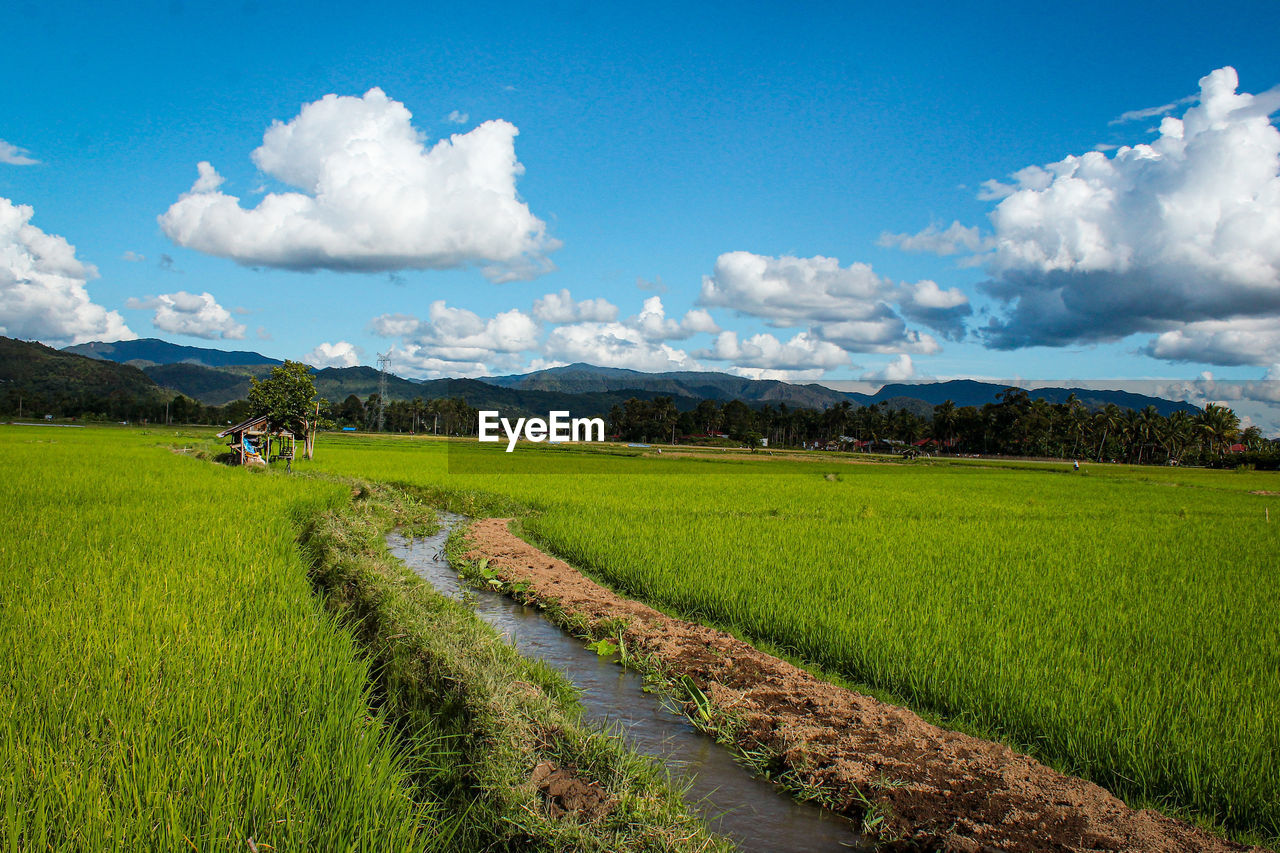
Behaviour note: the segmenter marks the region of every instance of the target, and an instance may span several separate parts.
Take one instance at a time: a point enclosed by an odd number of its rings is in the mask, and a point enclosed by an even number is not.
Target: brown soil
[[[1280,496],[1280,491],[1254,490],[1250,494],[1265,496]]]
[[[471,559],[483,558],[504,580],[528,582],[530,595],[594,623],[604,619],[625,619],[624,639],[629,650],[656,655],[671,673],[690,677],[733,725],[740,747],[772,753],[805,784],[820,788],[840,813],[862,815],[869,800],[884,817],[884,837],[904,839],[914,849],[968,851],[1170,851],[1201,853],[1249,850],[1151,810],[1134,810],[1098,785],[1059,773],[1005,746],[931,725],[909,711],[831,684],[720,631],[667,616],[647,606],[619,596],[511,534],[507,519],[485,519],[474,524],[468,533]]]
[[[540,792],[552,817],[561,817],[571,813],[590,822],[611,812],[612,804],[607,795],[596,783],[586,781],[566,769],[558,767],[554,762],[542,761],[534,769],[531,780]]]

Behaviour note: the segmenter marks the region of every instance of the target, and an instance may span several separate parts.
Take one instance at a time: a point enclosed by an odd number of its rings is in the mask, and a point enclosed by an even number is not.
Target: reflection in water
[[[736,763],[728,751],[692,727],[685,718],[664,706],[659,696],[643,692],[644,683],[639,675],[601,657],[532,609],[503,595],[467,586],[445,561],[443,550],[448,531],[464,518],[450,513],[441,513],[442,530],[434,536],[410,541],[394,532],[386,538],[391,552],[444,595],[467,602],[484,621],[509,638],[524,656],[541,659],[568,677],[581,692],[586,720],[620,732],[636,751],[658,759],[668,767],[674,778],[690,786],[685,796],[715,830],[734,839],[742,851],[837,851],[851,848],[871,849],[855,832],[852,823],[819,807],[795,802]]]

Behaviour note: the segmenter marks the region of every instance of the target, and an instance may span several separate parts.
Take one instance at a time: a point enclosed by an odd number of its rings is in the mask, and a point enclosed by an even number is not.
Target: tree
[[[1210,402],[1196,417],[1196,424],[1209,452],[1221,456],[1239,434],[1239,419],[1231,409]]]
[[[309,460],[313,456],[315,432],[319,425],[322,405],[327,409],[327,404],[317,398],[310,366],[299,362],[287,361],[282,365],[274,368],[266,380],[252,379],[248,399],[251,417],[266,415],[273,429],[286,429],[304,438],[304,457]]]

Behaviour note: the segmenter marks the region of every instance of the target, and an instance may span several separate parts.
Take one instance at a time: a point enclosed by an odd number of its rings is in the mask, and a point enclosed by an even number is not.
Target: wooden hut
[[[270,428],[269,418],[264,415],[244,421],[218,433],[218,437],[229,437],[228,447],[238,458],[240,465],[267,465],[272,457],[273,445],[276,456],[292,462],[296,443],[294,434],[290,431],[282,428],[274,430]]]

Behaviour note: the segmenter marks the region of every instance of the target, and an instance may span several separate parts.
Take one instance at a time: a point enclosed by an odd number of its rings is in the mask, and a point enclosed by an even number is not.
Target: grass
[[[329,476],[281,476],[207,464],[208,434],[112,429],[57,430],[0,426],[0,474],[8,490],[0,535],[0,850],[562,850],[700,851],[725,849],[687,810],[661,770],[578,721],[572,689],[556,672],[525,661],[466,609],[438,595],[387,554],[380,537],[394,523],[421,535],[434,527],[433,512],[405,494]],[[611,813],[594,821],[551,817],[528,776],[546,758],[599,782],[616,802]],[[193,445],[194,453],[169,453],[173,441]]]
[[[663,770],[626,749],[621,741],[583,724],[575,690],[564,677],[540,662],[526,660],[465,606],[440,595],[387,552],[382,537],[392,527],[415,521],[421,509],[411,497],[385,486],[362,486],[352,511],[321,513],[308,524],[303,540],[331,608],[371,652],[386,713],[404,729],[447,737],[457,750],[455,787],[486,793],[468,804],[479,836],[467,825],[456,840],[457,850],[712,851],[729,849],[725,842],[710,835],[699,820],[692,818]],[[613,804],[607,815],[586,822],[550,817],[530,780],[535,767],[546,760],[600,784]]]
[[[1280,500],[1254,491],[1280,491],[1277,474],[1099,465],[989,465],[932,461],[909,465],[863,465],[730,456],[723,459],[632,457],[544,447],[492,454],[469,443],[334,437],[323,442],[319,467],[407,484],[462,511],[519,516],[531,536],[622,592],[680,614],[727,627],[855,682],[885,690],[959,727],[1016,743],[1061,769],[1091,778],[1138,804],[1156,804],[1243,837],[1280,839],[1280,577],[1273,567],[1280,540],[1280,516],[1268,524],[1264,509],[1280,510]]]
[[[249,838],[261,849],[431,850],[448,838],[453,818],[417,792],[412,765],[370,706],[369,672],[354,643],[318,605],[295,547],[294,517],[340,504],[346,493],[332,484],[250,476],[168,453],[137,433],[6,428],[0,433],[0,473],[7,492],[0,530],[0,840],[7,850],[246,850]]]

